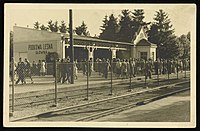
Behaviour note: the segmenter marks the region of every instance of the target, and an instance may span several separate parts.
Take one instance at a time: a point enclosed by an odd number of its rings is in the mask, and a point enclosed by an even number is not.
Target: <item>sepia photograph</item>
[[[3,122],[5,127],[89,127],[144,128],[196,128],[196,4],[190,4],[97,4],[52,4],[4,3],[4,57]]]

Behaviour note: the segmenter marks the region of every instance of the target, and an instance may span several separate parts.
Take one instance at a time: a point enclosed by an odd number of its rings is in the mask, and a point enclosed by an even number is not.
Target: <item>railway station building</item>
[[[148,41],[147,36],[145,32],[143,27],[140,27],[138,31],[135,34],[134,38],[131,43],[103,40],[96,37],[89,37],[83,36],[73,35],[74,45],[74,60],[80,61],[84,59],[88,59],[92,58],[93,61],[99,58],[115,58],[126,59],[131,57],[134,58],[150,59],[155,60],[156,58],[156,51],[157,45]],[[14,36],[13,40],[14,56],[16,62],[20,57],[24,60],[25,57],[32,63],[33,61],[38,62],[38,60],[45,60],[46,55],[50,52],[56,52],[60,58],[65,58],[70,55],[69,34],[65,34],[46,31],[28,28],[16,26],[13,27]]]

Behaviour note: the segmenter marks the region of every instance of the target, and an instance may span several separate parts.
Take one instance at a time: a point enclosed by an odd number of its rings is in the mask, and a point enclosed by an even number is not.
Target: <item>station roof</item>
[[[91,41],[95,42],[108,43],[112,44],[125,45],[134,45],[132,43],[122,42],[115,41],[105,40],[94,37],[83,36],[73,35],[74,39],[80,40]],[[69,39],[69,34],[68,37]]]
[[[157,45],[152,43],[145,39],[141,39],[136,45],[137,46],[157,46]]]

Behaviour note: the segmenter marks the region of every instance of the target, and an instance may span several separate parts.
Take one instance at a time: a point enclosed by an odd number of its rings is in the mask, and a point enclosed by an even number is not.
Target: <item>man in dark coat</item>
[[[110,67],[110,63],[108,58],[106,62],[105,61],[104,70],[104,74],[106,80],[108,78],[108,74]]]
[[[157,59],[155,62],[154,60],[154,65],[155,75],[158,75],[159,71],[158,67],[159,67]]]
[[[145,72],[146,70],[145,75],[146,80],[149,76],[149,79],[151,79],[152,73],[152,63],[150,59],[146,62],[145,68]]]
[[[27,58],[25,58],[25,77],[29,77],[31,80],[32,85],[34,81],[33,82],[31,70],[31,65]]]
[[[26,83],[25,78],[25,65],[21,58],[19,58],[19,61],[17,65],[16,70],[18,77],[18,81],[17,79],[16,84],[18,84],[20,80],[22,84],[25,84]]]
[[[61,62],[59,64],[60,78],[59,80],[62,84],[63,83],[65,82],[66,74],[66,67],[65,69],[66,63],[65,64],[64,59],[61,59]]]

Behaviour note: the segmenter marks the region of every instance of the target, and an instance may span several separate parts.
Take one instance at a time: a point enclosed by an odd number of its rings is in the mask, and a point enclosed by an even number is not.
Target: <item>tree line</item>
[[[113,13],[109,16],[106,15],[103,20],[103,23],[101,27],[100,26],[101,32],[99,38],[109,40],[119,41],[124,42],[128,42],[130,43],[135,38],[135,34],[141,26],[143,26],[145,30],[148,37],[148,41],[157,45],[158,52],[157,53],[158,58],[166,59],[181,58],[190,58],[190,32],[186,33],[188,34],[183,34],[179,37],[174,34],[175,30],[172,25],[168,14],[161,9],[155,12],[154,18],[154,22],[148,22],[144,21],[145,15],[144,10],[142,9],[136,9],[132,11],[128,10],[123,10],[122,9],[120,17],[114,17]]]
[[[58,21],[53,22],[52,20],[49,20],[47,24],[47,26],[44,26],[46,25],[39,23],[37,20],[34,24],[34,28],[39,30],[43,30],[53,32],[67,33],[68,32],[69,34],[69,26],[68,28],[64,20],[62,20],[59,26]],[[78,34],[76,35],[80,35],[89,36],[90,35],[88,29],[87,31],[87,26],[83,20],[82,23],[80,26],[75,27],[75,30],[74,28],[73,33]]]
[[[144,21],[145,15],[144,10],[142,9],[135,9],[131,11],[127,9],[123,9],[118,17],[115,17],[114,14],[110,14],[109,16],[105,16],[102,21],[103,22],[101,26],[100,27],[101,32],[98,37],[101,39],[108,40],[118,41],[123,42],[127,42],[131,43],[134,38],[136,33],[141,26],[143,26],[145,30],[148,37],[148,41],[157,45],[158,53],[157,51],[157,56],[160,58],[166,59],[171,58],[169,59],[176,58],[190,58],[190,32],[187,33],[189,34],[183,34],[179,37],[174,34],[175,30],[167,13],[161,9],[155,12],[155,14],[152,22],[147,21],[149,22]],[[69,29],[64,21],[63,22],[62,20],[60,25],[58,25],[58,21],[53,22],[52,20],[49,20],[46,27],[38,22],[34,22],[34,28],[37,29],[49,31],[54,32],[58,32],[65,33],[69,32]],[[81,25],[76,27],[73,31],[73,33],[79,35],[90,36],[90,34],[84,21],[83,20]]]

